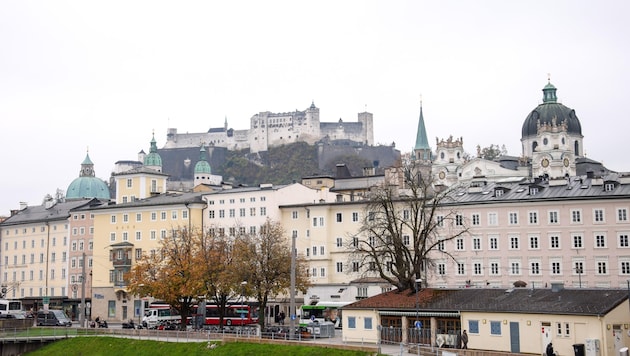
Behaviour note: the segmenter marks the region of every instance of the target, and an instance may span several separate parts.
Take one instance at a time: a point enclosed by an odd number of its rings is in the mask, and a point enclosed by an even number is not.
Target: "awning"
[[[461,313],[457,312],[437,312],[417,311],[419,312],[413,311],[378,311],[378,315],[395,316],[409,316],[413,317],[417,316],[426,317],[442,317],[459,318]]]

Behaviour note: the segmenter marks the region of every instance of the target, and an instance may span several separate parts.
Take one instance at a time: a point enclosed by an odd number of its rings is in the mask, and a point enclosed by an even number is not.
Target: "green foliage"
[[[366,356],[370,353],[357,351],[342,350],[313,346],[300,346],[246,343],[234,343],[218,344],[216,348],[210,349],[207,342],[166,342],[108,337],[75,337],[54,342],[36,351],[27,354],[31,356],[72,356],[76,355],[105,356],[115,355],[154,356],[164,355],[175,356],[184,356],[207,355],[220,356],[275,355],[320,356],[327,356],[331,354],[342,356]]]
[[[256,185],[261,183],[284,184],[289,184],[294,181],[299,182],[302,177],[308,176],[319,172],[318,163],[317,146],[311,146],[306,143],[293,143],[295,144],[285,145],[278,147],[272,147],[269,151],[258,154],[250,154],[245,151],[229,151],[224,164],[221,168],[224,179],[228,180],[237,179],[239,183],[250,185]]]

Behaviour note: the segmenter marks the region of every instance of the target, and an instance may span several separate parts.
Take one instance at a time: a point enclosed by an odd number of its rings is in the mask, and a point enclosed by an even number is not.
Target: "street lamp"
[[[419,347],[420,343],[421,323],[419,320],[419,284],[423,281],[420,279],[415,279],[415,283],[416,305],[416,319],[414,325],[416,329],[417,340],[416,341],[417,346],[416,347],[418,356],[420,353],[420,349]]]
[[[241,287],[241,314],[241,327],[243,327],[243,323],[246,309],[243,308],[244,302],[244,291],[247,284],[247,281],[243,281],[240,283]]]

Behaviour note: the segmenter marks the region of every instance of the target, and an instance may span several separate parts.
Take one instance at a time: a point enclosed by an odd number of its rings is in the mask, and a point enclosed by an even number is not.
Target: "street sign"
[[[50,302],[50,297],[43,297],[43,304],[49,304]]]
[[[422,322],[418,320],[419,321],[415,321],[415,327],[419,329],[423,328],[422,327]]]

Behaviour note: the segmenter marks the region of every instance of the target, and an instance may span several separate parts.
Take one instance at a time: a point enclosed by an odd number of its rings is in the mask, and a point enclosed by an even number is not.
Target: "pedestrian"
[[[461,339],[463,346],[462,344],[462,349],[467,349],[468,337],[466,330],[464,330],[462,334]]]
[[[279,314],[279,321],[281,325],[284,325],[285,314],[282,310]]]
[[[546,351],[546,356],[555,356],[555,355],[554,351],[553,346],[551,341],[547,346]]]

